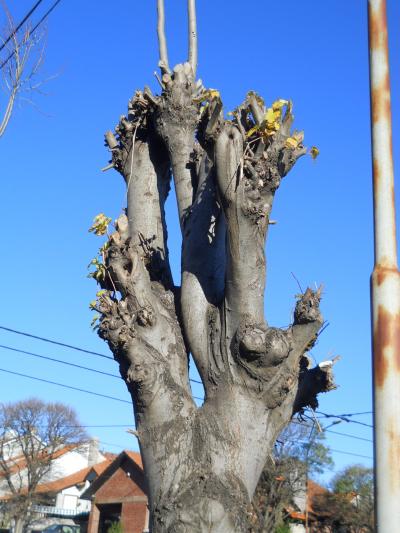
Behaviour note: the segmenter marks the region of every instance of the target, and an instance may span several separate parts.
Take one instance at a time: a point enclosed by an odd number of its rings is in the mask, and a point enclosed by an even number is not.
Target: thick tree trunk
[[[134,401],[137,432],[148,482],[152,533],[228,533],[248,531],[248,505],[277,436],[295,414],[307,406],[316,406],[316,394],[334,387],[330,368],[309,369],[308,349],[314,344],[323,321],[319,309],[321,292],[308,289],[297,301],[293,323],[286,329],[271,328],[264,320],[265,258],[264,247],[274,195],[282,179],[305,151],[301,133],[291,134],[291,103],[280,101],[267,111],[260,97],[251,92],[230,121],[224,120],[219,94],[195,82],[193,63],[181,64],[170,73],[164,48],[162,96],[153,96],[148,89],[136,93],[129,105],[128,118],[122,117],[115,136],[110,132],[106,135],[114,166],[123,176],[127,185],[128,210],[116,221],[116,229],[104,250],[104,274],[97,277],[102,289],[96,307],[101,314],[99,333],[109,343]],[[174,180],[183,240],[181,287],[173,287],[169,266],[164,209],[171,173]],[[191,395],[188,371],[188,354],[193,356],[205,389],[205,404],[198,409]],[[286,113],[282,118],[281,111],[286,104]]]

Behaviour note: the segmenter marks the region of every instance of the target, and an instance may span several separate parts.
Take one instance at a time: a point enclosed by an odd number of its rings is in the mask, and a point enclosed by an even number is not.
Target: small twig
[[[101,168],[101,171],[104,172],[109,170],[113,168],[114,168],[114,163],[111,163],[105,167]]]
[[[317,427],[319,432],[322,433],[322,429],[320,424],[317,418],[316,419],[315,411],[311,408],[310,408],[312,413],[313,419]]]
[[[133,435],[137,438],[139,438],[139,435],[137,431],[136,430],[128,429],[127,428],[126,432]]]
[[[164,85],[157,72],[155,71],[154,70],[154,75],[156,78],[159,84],[164,91]]]
[[[299,281],[293,272],[291,272],[292,277],[294,278],[297,283],[298,286],[302,294],[304,293],[304,292]]]

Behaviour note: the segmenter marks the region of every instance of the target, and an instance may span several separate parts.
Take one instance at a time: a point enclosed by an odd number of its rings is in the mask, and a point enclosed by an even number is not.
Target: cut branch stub
[[[309,407],[315,410],[318,408],[318,394],[335,390],[337,387],[334,380],[333,369],[333,365],[325,366],[318,365],[312,369],[308,368],[309,362],[308,356],[304,355],[300,363],[301,370],[300,371],[298,388],[293,407],[293,413],[302,412],[305,408]]]
[[[319,321],[322,323],[322,320],[319,308],[319,305],[321,297],[322,287],[321,287],[316,291],[311,290],[313,289],[308,288],[298,301],[295,308],[294,316],[295,320],[295,324],[304,324],[312,322]]]

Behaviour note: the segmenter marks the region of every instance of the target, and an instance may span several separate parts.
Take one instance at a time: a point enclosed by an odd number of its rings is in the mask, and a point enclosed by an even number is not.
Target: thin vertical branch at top
[[[167,44],[165,32],[165,17],[164,0],[157,0],[157,4],[158,20],[157,29],[159,45],[159,54],[160,58],[159,65],[163,73],[169,72],[169,64],[168,59]]]
[[[192,68],[194,79],[196,76],[198,52],[197,33],[196,8],[196,4],[195,0],[188,0],[188,17],[189,45],[189,62]]]

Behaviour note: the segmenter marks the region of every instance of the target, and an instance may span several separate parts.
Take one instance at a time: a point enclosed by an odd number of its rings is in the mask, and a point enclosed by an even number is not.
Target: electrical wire
[[[112,356],[108,356],[104,354],[97,352],[85,349],[72,345],[44,337],[25,332],[4,326],[0,325],[0,329],[6,331],[16,334],[57,345],[71,349],[88,354],[112,360],[114,360]],[[374,426],[358,421],[349,419],[349,417],[370,414],[372,414],[372,411],[353,413],[347,413],[338,415],[325,413],[320,411],[314,411],[318,414],[322,415],[323,418],[338,418],[341,420],[361,425],[367,427],[371,428]],[[15,349],[1,344],[0,347],[46,359],[49,359],[53,361],[74,366],[90,371],[97,372],[114,377],[119,377],[113,374],[110,374],[86,367],[51,358],[30,352]],[[198,384],[202,384],[202,382],[193,378],[189,378],[190,381]],[[193,395],[193,398],[200,401],[204,401],[204,399]],[[340,432],[336,432],[329,430],[325,430],[329,432],[341,434]],[[349,434],[342,434],[342,435],[351,437]],[[353,437],[364,440],[360,437]]]
[[[347,437],[366,442],[373,443],[373,440],[371,439],[361,437],[354,435],[349,434],[335,431],[333,430],[327,429],[323,429],[324,432],[326,432],[338,435]]]
[[[0,329],[13,333],[24,336],[32,338],[60,346],[72,349],[81,352],[91,355],[93,355],[104,358],[114,360],[112,356],[110,356],[97,352],[85,349],[58,341],[50,339],[29,333],[17,330],[0,325]]]
[[[17,33],[22,26],[28,19],[33,13],[43,0],[38,0],[36,3],[25,16],[17,26],[8,37],[9,38],[5,39],[0,47],[0,51],[4,49],[4,48],[8,43]]]
[[[369,459],[373,460],[373,457],[359,454],[342,450],[332,449],[334,448],[326,447],[332,452],[344,454]],[[310,445],[311,443],[309,440],[305,441],[304,440],[300,440],[286,439],[285,442],[289,442],[297,444],[297,443],[306,444]]]
[[[338,435],[356,439],[357,440],[359,440],[371,443],[374,441],[371,439],[365,438],[350,434],[336,431],[325,428],[322,426],[321,428],[324,433],[332,433]],[[305,424],[297,420],[292,420],[291,422],[295,424],[304,426]],[[310,427],[312,426],[307,425]]]
[[[0,368],[0,371],[14,375],[46,383],[51,384],[65,388],[70,389],[105,398],[110,399],[131,405],[132,405],[132,401],[125,400],[111,396],[80,388],[69,385],[64,384],[41,378],[35,377],[30,375],[8,370],[6,369]]]
[[[332,452],[348,455],[373,460],[373,457],[355,453],[346,451],[329,448]]]
[[[121,376],[102,371],[88,367],[72,363],[58,359],[47,356],[42,355],[19,349],[4,345],[0,344],[0,348],[12,351],[18,353],[32,356],[43,359],[77,368],[111,377],[121,380]]]
[[[14,375],[62,387],[108,399],[110,399],[131,405],[130,401],[99,393],[76,387],[29,375],[0,368],[0,371]],[[126,424],[122,425],[116,424],[103,424],[101,425],[80,425],[84,428],[120,428],[131,427],[133,424]],[[336,449],[330,448],[332,452],[345,454],[361,458],[372,459],[372,457]],[[360,440],[371,442],[371,440],[356,436],[339,432],[328,430],[324,430],[328,432]],[[25,353],[36,356],[38,354],[32,354],[29,352],[14,349],[14,351]],[[54,359],[49,358],[54,361],[65,363],[62,361],[54,360]],[[4,346],[0,344],[0,348],[4,348]],[[300,422],[293,421],[296,423],[301,424]],[[84,367],[87,370],[94,370],[92,369],[88,369]],[[294,442],[302,442],[300,441],[291,441]],[[10,349],[9,347],[5,347],[6,349]],[[80,365],[72,365],[76,367]],[[202,400],[200,397],[196,399]],[[334,415],[326,415],[329,417]],[[349,420],[349,422],[357,422]],[[46,357],[45,357],[45,359],[50,359]]]
[[[118,425],[111,424],[109,425],[80,425],[79,427],[86,428],[126,428],[132,427],[132,424]],[[343,454],[372,460],[373,457],[361,454],[330,448],[329,449],[331,452]],[[309,441],[290,440],[290,439],[286,441],[288,442],[309,444]],[[104,442],[105,441],[99,441],[103,444],[120,447],[122,446],[116,444]],[[72,427],[77,427],[79,426],[64,426],[69,428]]]
[[[102,371],[81,365],[76,364],[68,362],[54,358],[15,348],[5,345],[0,344],[0,348],[12,351],[16,353],[33,356],[39,358],[62,364],[81,369],[92,372],[122,380],[121,376]],[[204,401],[202,397],[193,396],[193,398],[200,401]],[[83,389],[79,389],[83,392],[88,392]],[[62,386],[67,387],[67,384]],[[39,379],[38,377],[34,379]]]
[[[44,21],[48,16],[61,1],[62,0],[57,0],[50,8],[34,27],[30,30],[30,34],[33,34],[36,30]],[[0,70],[2,70],[11,59],[15,53],[14,49],[9,56],[0,64]]]
[[[0,325],[0,329],[6,331],[19,335],[24,336],[45,342],[64,347],[68,348],[91,355],[93,355],[104,358],[114,361],[114,357],[97,352],[85,349],[58,341],[37,335],[36,335],[11,328]],[[193,378],[189,378],[190,381],[202,385],[202,382]],[[201,398],[194,397],[197,399],[202,400]]]
[[[320,414],[324,416],[322,417],[329,418],[338,418],[346,422],[349,422],[357,424],[363,426],[371,428],[373,428],[373,425],[362,422],[355,420],[351,420],[348,415],[337,415],[329,414],[319,411],[314,411],[318,414]]]

